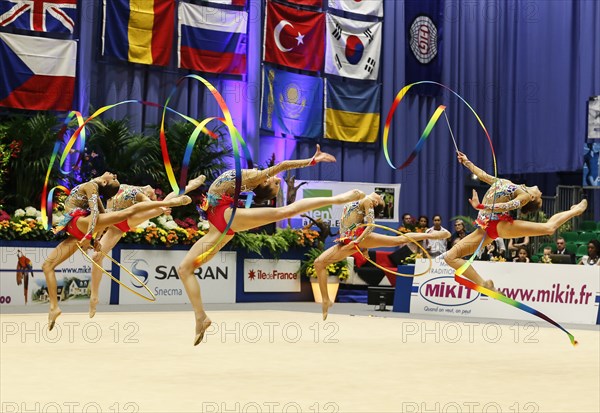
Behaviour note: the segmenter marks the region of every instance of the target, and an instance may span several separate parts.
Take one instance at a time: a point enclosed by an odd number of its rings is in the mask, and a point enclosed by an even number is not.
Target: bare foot
[[[186,195],[182,195],[173,198],[165,202],[168,202],[167,206],[172,207],[181,206],[186,205],[191,203],[192,201],[190,197]]]
[[[200,319],[196,319],[196,333],[194,341],[194,346],[197,346],[202,340],[207,329],[211,324],[212,322],[209,318],[205,316],[204,318]]]
[[[89,307],[89,318],[93,318],[95,316],[96,312],[96,307],[98,303],[98,298],[90,298]]]
[[[327,319],[328,313],[329,308],[333,306],[333,303],[329,300],[323,300],[322,304],[322,308],[323,320],[324,321]]]
[[[365,196],[364,192],[363,192],[359,190],[352,190],[345,193],[336,196],[336,203],[339,204],[344,204],[350,202],[359,200],[364,198]]]
[[[588,204],[586,199],[583,199],[582,201],[577,204],[573,205],[570,209],[572,210],[574,209],[577,211],[577,215],[575,216],[581,215],[586,209]]]
[[[56,309],[51,309],[48,315],[48,330],[50,331],[54,328],[56,320],[62,313],[61,309],[58,307],[54,308]]]
[[[496,288],[495,287],[494,282],[491,280],[486,280],[488,281],[484,281],[483,285],[482,285],[483,287],[495,292],[498,292]]]
[[[189,181],[188,186],[190,187],[189,191],[196,189],[202,185],[205,181],[206,180],[206,176],[204,175],[199,175],[199,176]]]

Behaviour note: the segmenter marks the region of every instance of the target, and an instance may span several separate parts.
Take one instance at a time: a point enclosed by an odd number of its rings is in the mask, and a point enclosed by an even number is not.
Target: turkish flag
[[[325,18],[324,13],[296,9],[269,1],[267,5],[264,56],[265,61],[297,69],[313,71],[322,71],[324,62],[324,40]]]

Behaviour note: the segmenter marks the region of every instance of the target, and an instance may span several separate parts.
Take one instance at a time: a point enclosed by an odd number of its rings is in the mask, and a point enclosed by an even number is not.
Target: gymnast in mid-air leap
[[[475,165],[462,152],[457,151],[458,161],[466,167],[482,181],[490,185],[480,204],[476,190],[469,201],[474,208],[479,211],[476,223],[478,228],[456,244],[447,252],[443,256],[447,264],[456,270],[464,264],[465,260],[461,258],[473,254],[483,239],[482,248],[488,245],[498,237],[507,238],[518,238],[528,236],[541,236],[554,234],[560,226],[570,219],[583,213],[587,207],[587,203],[585,199],[574,205],[569,210],[558,213],[549,218],[546,223],[539,223],[512,219],[510,211],[520,209],[522,213],[529,213],[538,210],[542,204],[542,193],[537,186],[528,187],[524,185],[518,185],[506,179],[495,178]],[[467,278],[477,284],[495,291],[494,283],[490,280],[485,281],[471,265],[462,274]]]

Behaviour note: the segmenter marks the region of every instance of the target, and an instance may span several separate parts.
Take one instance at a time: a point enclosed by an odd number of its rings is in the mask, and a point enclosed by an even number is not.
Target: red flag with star
[[[324,13],[297,9],[269,1],[267,5],[264,56],[265,61],[297,69],[313,71],[322,71],[324,62],[324,43],[325,18]]]

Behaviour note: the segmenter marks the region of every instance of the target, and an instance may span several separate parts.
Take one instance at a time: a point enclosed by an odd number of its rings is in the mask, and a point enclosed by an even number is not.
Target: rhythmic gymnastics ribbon
[[[391,161],[388,149],[388,141],[390,125],[395,111],[398,105],[411,87],[421,84],[433,84],[442,87],[450,92],[460,99],[470,110],[476,118],[487,138],[491,150],[494,168],[494,178],[498,181],[496,156],[491,138],[482,120],[470,104],[461,96],[456,92],[448,87],[440,83],[432,81],[420,81],[404,86],[396,96],[394,101],[386,118],[384,130],[384,154],[389,165],[394,169],[402,169],[410,165],[423,148],[425,141],[429,136],[433,127],[443,112],[445,112],[446,106],[440,104],[428,122],[418,142],[406,161],[401,164],[400,167],[395,167]],[[559,324],[541,312],[533,308],[515,300],[509,298],[504,295],[481,286],[461,276],[472,264],[482,247],[485,237],[483,237],[477,248],[471,257],[459,268],[455,272],[455,281],[460,284],[466,287],[481,293],[489,297],[505,303],[542,319],[559,328],[568,335],[571,344],[575,345],[578,343],[572,334],[571,334]],[[448,126],[457,151],[458,149],[449,122]],[[496,193],[492,206],[492,212],[496,201]]]
[[[398,276],[407,277],[411,278],[421,276],[427,274],[431,270],[432,266],[432,259],[430,255],[424,247],[416,241],[406,234],[394,229],[381,225],[370,223],[365,223],[357,226],[354,232],[359,228],[364,227],[371,227],[383,229],[406,237],[411,242],[415,244],[422,250],[429,261],[429,267],[424,271],[420,273],[416,274],[406,274],[398,272],[393,271],[376,263],[369,258],[368,254],[364,254],[357,243],[353,243],[355,248],[365,259],[376,267],[388,273]],[[340,238],[341,241],[347,238]]]
[[[187,177],[189,161],[196,140],[202,128],[209,122],[213,120],[219,121],[225,125],[229,131],[234,155],[235,169],[235,182],[234,197],[231,216],[224,230],[218,239],[209,249],[198,256],[193,262],[196,267],[201,265],[212,253],[228,232],[233,222],[237,208],[241,191],[242,175],[241,162],[239,150],[240,145],[245,155],[249,170],[253,168],[251,156],[246,144],[238,130],[235,126],[230,112],[222,96],[212,84],[201,76],[192,74],[180,78],[177,82],[166,101],[164,107],[160,130],[160,141],[163,160],[169,181],[173,190],[181,194],[183,190]],[[224,118],[214,117],[207,118],[198,124],[189,139],[182,164],[180,179],[178,186],[168,154],[166,136],[164,127],[166,112],[168,104],[179,86],[185,79],[192,79],[201,82],[212,94],[223,113]],[[246,206],[250,203],[247,201]]]
[[[67,175],[72,171],[63,170],[63,165],[66,159],[75,143],[79,137],[79,148],[80,160],[83,155],[85,147],[85,126],[90,121],[106,111],[123,104],[136,103],[153,107],[162,108],[180,116],[198,127],[201,123],[194,119],[175,110],[153,102],[138,100],[125,100],[120,102],[102,107],[97,110],[88,118],[84,121],[82,116],[78,111],[73,111],[68,114],[58,135],[59,138],[55,144],[48,168],[42,192],[42,203],[41,207],[42,219],[42,223],[48,231],[52,228],[52,223],[51,219],[52,215],[54,190],[59,189],[69,194],[69,190],[63,186],[58,185],[48,191],[49,178],[57,156],[64,139],[64,135],[70,122],[75,118],[78,126],[67,142],[60,157],[59,170],[62,174]],[[214,133],[202,127],[203,131],[213,137],[217,137]]]

